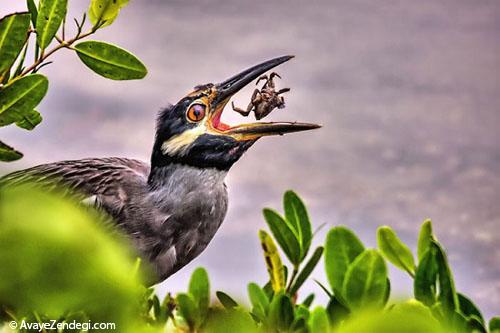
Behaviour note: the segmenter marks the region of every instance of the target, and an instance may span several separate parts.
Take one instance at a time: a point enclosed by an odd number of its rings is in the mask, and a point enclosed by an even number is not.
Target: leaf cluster
[[[66,25],[68,0],[40,0],[37,5],[34,0],[26,0],[27,11],[8,15],[0,19],[0,127],[14,124],[23,129],[32,130],[43,121],[43,117],[36,109],[47,93],[49,84],[47,77],[39,73],[42,68],[52,63],[48,58],[61,49],[68,49],[75,53],[86,66],[103,77],[115,80],[126,80],[141,79],[146,76],[147,70],[143,63],[131,53],[117,46],[99,41],[79,41],[92,35],[101,29],[113,23],[122,8],[127,4],[128,0],[91,0],[88,11],[91,24],[88,31],[84,31],[87,13],[83,14],[81,21],[75,19],[76,30],[74,36],[66,38]],[[7,162],[21,159],[24,155],[12,147],[0,141],[0,161]],[[31,65],[28,64],[28,51],[33,52],[33,61]]]

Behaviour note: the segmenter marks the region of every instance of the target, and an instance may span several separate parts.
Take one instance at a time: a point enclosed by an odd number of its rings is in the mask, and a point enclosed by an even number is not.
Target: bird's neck
[[[152,166],[148,180],[149,185],[152,190],[156,190],[162,188],[166,188],[191,191],[201,187],[208,188],[213,187],[224,186],[224,180],[227,172],[214,168],[202,168],[176,163],[172,163],[159,166]]]

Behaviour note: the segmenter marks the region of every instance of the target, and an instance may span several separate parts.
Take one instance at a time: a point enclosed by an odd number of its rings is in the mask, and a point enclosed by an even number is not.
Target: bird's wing
[[[0,179],[0,187],[6,185],[23,185],[28,183],[46,190],[52,190],[58,188],[59,191],[63,190],[87,204],[93,204],[101,206],[113,216],[119,213],[129,198],[127,197],[132,190],[144,191],[147,186],[147,180],[150,168],[147,164],[133,159],[115,158],[95,158],[78,160],[64,161],[41,165],[9,174]]]

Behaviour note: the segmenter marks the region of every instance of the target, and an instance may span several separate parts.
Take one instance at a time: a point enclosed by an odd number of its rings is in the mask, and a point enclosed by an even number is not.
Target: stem
[[[298,265],[294,265],[293,271],[291,277],[289,284],[286,290],[288,292],[289,292],[292,286],[294,281],[297,276],[299,270],[299,266]]]
[[[67,41],[61,40],[59,45],[58,45],[46,53],[42,51],[42,53],[39,59],[32,65],[23,71],[20,75],[20,76],[24,76],[35,70],[41,64],[49,57],[54,53],[63,48],[68,48],[77,41],[81,39],[85,38],[95,33],[94,29],[82,34],[78,34],[73,38]]]

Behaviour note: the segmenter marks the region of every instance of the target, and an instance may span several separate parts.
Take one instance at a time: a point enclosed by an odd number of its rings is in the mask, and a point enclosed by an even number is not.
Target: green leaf
[[[101,27],[107,26],[113,23],[122,8],[128,4],[128,0],[92,0],[88,12],[91,23],[95,26],[99,25],[105,21],[105,22]]]
[[[293,285],[289,292],[290,295],[295,295],[299,289],[310,275],[316,266],[320,259],[322,255],[323,251],[323,247],[319,246],[315,251],[307,263],[297,277],[294,284]]]
[[[326,310],[322,307],[316,307],[311,313],[308,324],[310,329],[310,333],[326,333],[330,331],[330,326],[328,316]]]
[[[25,115],[30,114],[43,98],[48,90],[48,81],[45,76],[38,74],[33,74],[14,81],[1,90],[0,91],[0,127],[23,120]]]
[[[40,47],[43,50],[47,48],[53,39],[59,29],[67,11],[67,0],[41,0],[36,22],[37,36],[37,40]]]
[[[425,220],[421,227],[418,240],[418,258],[419,262],[424,256],[426,252],[429,248],[431,242],[433,238],[432,229],[432,223],[430,219],[426,219],[428,220]]]
[[[16,122],[16,125],[21,128],[28,130],[32,130],[39,124],[40,124],[43,119],[39,112],[35,110],[31,110],[31,112],[25,113],[23,116],[22,120]]]
[[[192,330],[196,329],[201,323],[201,319],[195,302],[191,296],[187,294],[181,293],[177,295],[176,299],[179,311],[182,316],[190,328]]]
[[[294,265],[298,265],[300,262],[301,249],[300,244],[294,233],[289,226],[281,216],[275,211],[271,209],[265,208],[263,212],[264,217],[274,237],[284,252],[287,257]]]
[[[342,297],[342,289],[346,272],[349,266],[356,258],[360,254],[364,251],[364,246],[354,233],[345,227],[341,226],[330,229],[327,235],[325,249],[325,269],[331,288],[338,297]]]
[[[489,323],[489,332],[492,333],[500,333],[500,317],[495,317],[491,319]]]
[[[205,319],[208,311],[210,299],[210,291],[208,274],[204,268],[198,267],[192,274],[189,285],[189,293],[192,297],[197,307],[201,320]]]
[[[466,296],[460,293],[457,293],[459,305],[460,312],[465,316],[468,317],[475,316],[480,319],[481,322],[484,323],[484,319],[478,307]]]
[[[311,224],[306,207],[298,195],[294,192],[289,190],[284,195],[284,205],[285,217],[288,224],[294,230],[301,245],[301,259],[304,259],[307,254],[311,244],[312,236],[312,231]]]
[[[0,77],[12,66],[27,40],[28,36],[28,31],[30,23],[30,13],[15,13],[6,16],[0,19]]]
[[[15,161],[20,159],[24,156],[23,155],[22,153],[9,146],[1,141],[0,142],[0,161],[7,162]]]
[[[467,318],[467,326],[469,331],[475,333],[488,333],[485,327],[484,328],[484,323],[481,319],[474,315],[470,316],[472,317]]]
[[[96,73],[104,77],[115,80],[124,80],[143,79],[147,74],[147,70],[145,66],[137,57],[125,50],[116,46],[102,42],[96,41],[86,41],[76,45],[75,50],[83,63]]]
[[[232,298],[227,294],[221,291],[217,291],[216,294],[217,297],[221,304],[227,309],[232,309],[238,306],[238,303]]]
[[[439,290],[438,298],[442,304],[445,309],[451,312],[458,310],[458,297],[455,288],[453,277],[447,259],[445,252],[437,241],[433,241],[431,246],[433,246],[436,250],[435,255],[438,268],[438,272]]]
[[[411,251],[399,238],[396,234],[391,228],[387,226],[382,226],[377,231],[377,238],[378,246],[383,256],[389,261],[397,267],[407,272],[413,277],[415,273],[415,264],[413,255]]]
[[[262,288],[256,284],[251,282],[248,286],[248,292],[250,301],[253,307],[258,307],[262,308],[263,312],[266,314],[269,308],[269,300],[266,294]]]
[[[268,233],[263,230],[259,230],[259,237],[264,254],[264,256],[268,272],[270,276],[271,285],[275,293],[285,288],[285,277],[283,265],[276,246],[274,242]]]
[[[302,305],[306,307],[307,308],[309,308],[313,302],[315,297],[315,294],[313,293],[311,293],[303,300]]]
[[[428,251],[426,251],[424,256],[420,260],[419,264],[416,271],[414,282],[414,295],[416,299],[428,306],[434,305],[436,301],[438,270],[437,261],[436,263],[435,254],[436,250],[431,246]]]
[[[36,5],[34,0],[27,0],[27,7],[31,16],[31,21],[34,28],[36,28],[36,23],[38,14],[37,5]]]
[[[278,293],[273,299],[270,305],[269,312],[269,321],[271,326],[279,330],[284,331],[288,330],[293,322],[294,316],[294,312],[292,303],[289,297],[282,293]]]
[[[387,269],[383,257],[375,250],[366,250],[354,260],[347,270],[343,286],[343,294],[350,309],[360,309],[370,307],[383,307],[385,298],[387,286]]]
[[[341,303],[337,297],[334,296],[330,298],[330,299],[327,306],[327,313],[330,320],[330,322],[333,326],[337,326],[349,316],[349,309]]]

